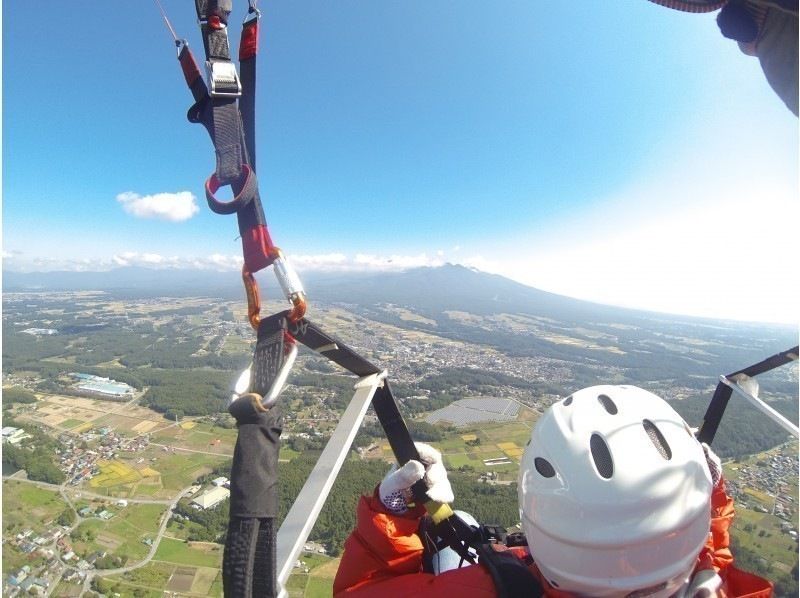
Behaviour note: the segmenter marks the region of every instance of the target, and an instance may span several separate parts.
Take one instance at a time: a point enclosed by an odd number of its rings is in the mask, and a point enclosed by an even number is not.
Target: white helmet
[[[556,588],[582,596],[671,596],[687,582],[709,534],[712,481],[702,448],[683,419],[661,398],[638,387],[604,385],[581,390],[552,406],[537,422],[521,462],[518,490],[522,523],[535,562],[546,579]]]

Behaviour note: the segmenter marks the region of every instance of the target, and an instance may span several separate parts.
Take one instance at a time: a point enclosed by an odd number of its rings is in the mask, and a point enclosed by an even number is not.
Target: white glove
[[[708,444],[702,443],[702,447],[704,451],[706,459],[712,478],[713,488],[716,488],[722,476],[723,471],[721,461]]]
[[[408,504],[412,499],[411,487],[423,477],[428,488],[427,494],[430,499],[437,502],[450,503],[455,499],[443,464],[441,454],[431,446],[421,443],[414,443],[422,461],[411,460],[399,469],[395,466],[389,471],[379,486],[379,494],[381,501],[390,512],[397,514],[404,514],[408,509]]]

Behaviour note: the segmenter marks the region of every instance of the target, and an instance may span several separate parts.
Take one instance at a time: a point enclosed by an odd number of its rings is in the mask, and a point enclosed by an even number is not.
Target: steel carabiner
[[[298,321],[304,317],[307,307],[306,295],[299,278],[279,248],[273,247],[271,252],[273,257],[273,269],[286,298],[293,305],[288,318],[293,323]],[[253,329],[258,330],[260,319],[261,299],[258,284],[253,273],[248,270],[246,264],[242,267],[242,276],[248,304],[248,319]]]

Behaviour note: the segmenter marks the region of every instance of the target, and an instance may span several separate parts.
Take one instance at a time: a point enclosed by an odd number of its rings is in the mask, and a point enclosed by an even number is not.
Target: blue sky
[[[457,262],[506,275],[539,288],[608,303],[680,313],[797,323],[796,226],[798,219],[797,120],[770,90],[757,62],[720,35],[712,15],[683,15],[641,0],[608,3],[395,1],[263,2],[257,129],[261,191],[272,236],[302,271],[309,268],[378,269]],[[240,250],[235,220],[210,213],[201,186],[213,167],[213,153],[205,130],[184,120],[191,96],[184,86],[171,41],[153,2],[112,3],[86,0],[78,11],[48,10],[36,3],[6,2],[3,7],[3,262],[7,270],[100,269],[124,264],[236,268]],[[199,61],[203,51],[190,2],[162,1],[179,35],[187,37]],[[247,2],[237,1],[231,21],[235,39]],[[731,287],[720,297],[721,279]]]

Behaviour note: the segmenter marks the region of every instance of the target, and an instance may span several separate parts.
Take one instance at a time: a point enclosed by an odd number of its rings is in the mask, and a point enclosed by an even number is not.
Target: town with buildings
[[[108,579],[130,590],[150,575],[175,595],[217,595],[218,552],[204,556],[208,543],[188,540],[196,526],[191,514],[220,510],[230,497],[230,481],[223,475],[208,475],[232,456],[236,432],[224,410],[229,394],[222,395],[219,410],[205,415],[157,412],[144,403],[148,388],[127,383],[124,373],[139,368],[151,379],[156,370],[167,371],[172,363],[181,371],[202,373],[225,362],[231,382],[252,351],[252,333],[237,302],[215,302],[211,307],[206,299],[112,301],[101,294],[34,294],[4,296],[3,327],[12,347],[35,356],[36,362],[13,358],[4,364],[3,386],[31,393],[36,401],[10,405],[4,412],[9,422],[1,431],[4,446],[27,447],[34,433],[45,433],[53,443],[51,458],[64,480],[56,484],[29,480],[25,471],[4,470],[4,519],[11,526],[3,530],[3,595],[81,596]],[[424,381],[456,370],[495,373],[513,381],[476,391],[463,384],[448,389],[455,400],[437,411],[419,412],[420,421],[460,426],[516,424],[525,433],[531,417],[572,388],[577,367],[589,378],[595,370],[612,379],[624,375],[621,367],[504,352],[496,347],[371,319],[362,312],[338,305],[322,309],[321,325],[332,323],[341,339],[368,358],[391,369],[392,379],[409,390],[403,399],[409,407],[434,395]],[[739,506],[764,516],[797,547],[797,446],[789,443],[741,463],[726,462],[732,473],[729,488]],[[311,387],[288,384],[284,395],[298,407],[286,416],[285,440],[322,441],[337,423],[340,386],[322,384],[324,375],[341,380],[340,373],[318,368],[321,358],[302,352],[295,368],[321,383]],[[492,485],[510,485],[525,441],[519,435],[476,460],[475,480]],[[682,400],[697,394],[697,388],[660,379],[652,385],[668,399]],[[322,543],[310,542],[296,569],[304,572],[328,552]],[[508,331],[524,325],[522,320],[487,316],[480,323]],[[465,448],[480,449],[478,437],[455,429],[454,438]],[[357,451],[363,459],[384,458],[378,441]],[[24,500],[42,503],[26,516]],[[530,414],[524,427],[516,423],[521,413]],[[123,356],[113,348],[120,344],[131,348]],[[193,562],[189,579],[179,569]],[[545,390],[524,381],[547,381]]]
[[[798,508],[797,502],[798,464],[797,444],[789,443],[758,457],[754,464],[728,464],[735,476],[735,480],[728,480],[727,487],[729,493],[736,501],[739,507],[750,506],[758,512],[771,514],[782,520],[781,530],[796,540],[798,536],[797,524]],[[763,502],[763,496],[768,499]]]

